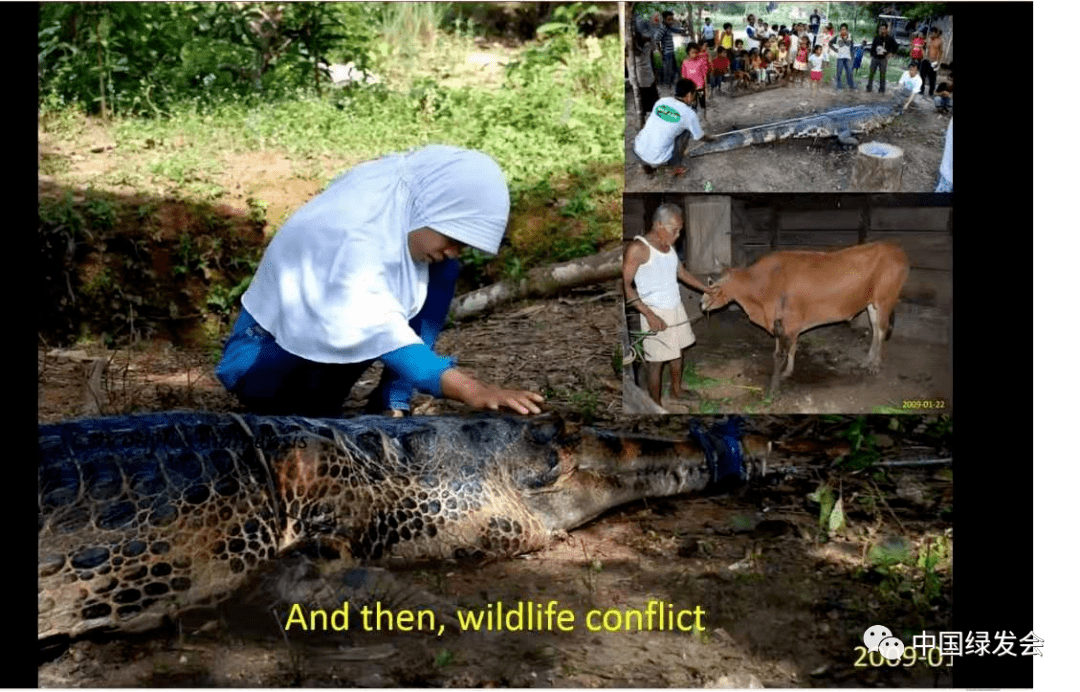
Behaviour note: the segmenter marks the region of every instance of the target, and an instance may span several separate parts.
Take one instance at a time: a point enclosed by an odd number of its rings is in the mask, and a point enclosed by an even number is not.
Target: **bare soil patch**
[[[695,387],[703,400],[691,408],[684,403],[669,402],[672,412],[808,413],[831,414],[905,408],[915,413],[948,411],[952,406],[951,376],[948,347],[894,336],[884,342],[881,370],[872,374],[864,368],[871,341],[869,330],[845,322],[814,328],[799,336],[792,375],[782,381],[776,398],[767,397],[773,370],[775,340],[767,332],[748,321],[740,310],[728,310],[711,315],[709,321],[699,320],[695,325],[698,342],[686,352],[686,363],[700,383]]]

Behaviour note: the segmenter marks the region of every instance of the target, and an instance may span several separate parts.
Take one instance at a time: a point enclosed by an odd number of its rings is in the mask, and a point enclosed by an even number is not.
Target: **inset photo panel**
[[[875,3],[694,3],[628,3],[630,13],[624,33],[627,65],[626,108],[626,192],[948,192],[952,190],[953,14],[950,4],[925,5],[903,4],[887,9]]]
[[[625,413],[944,413],[952,408],[952,210],[949,195],[732,195],[628,194],[624,196],[624,259],[623,404]]]

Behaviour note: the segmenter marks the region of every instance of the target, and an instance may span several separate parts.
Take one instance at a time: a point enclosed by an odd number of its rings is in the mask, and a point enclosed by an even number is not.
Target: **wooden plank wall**
[[[639,195],[625,195],[623,199],[623,240],[630,240],[638,235],[642,235],[649,230],[649,222],[646,218],[646,199]]]
[[[685,227],[683,233],[685,241],[686,270],[698,276],[719,272],[724,267],[730,265],[732,260],[731,249],[731,198],[723,195],[689,195],[684,198]]]

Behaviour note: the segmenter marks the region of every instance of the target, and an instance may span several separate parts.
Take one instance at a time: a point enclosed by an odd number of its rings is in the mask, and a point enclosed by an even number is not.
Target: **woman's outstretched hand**
[[[443,373],[440,382],[444,396],[460,401],[472,407],[494,410],[506,408],[523,415],[541,413],[538,404],[543,403],[544,399],[540,394],[525,390],[505,389],[488,385],[473,378],[456,368],[450,368]]]

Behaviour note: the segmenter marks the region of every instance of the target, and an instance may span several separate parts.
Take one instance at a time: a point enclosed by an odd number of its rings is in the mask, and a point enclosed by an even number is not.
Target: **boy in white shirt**
[[[642,160],[646,173],[651,175],[657,166],[668,165],[674,166],[673,175],[678,176],[687,171],[681,164],[690,139],[710,141],[712,137],[705,136],[695,111],[691,108],[696,96],[696,86],[691,79],[679,79],[675,86],[675,96],[662,98],[657,101],[644,126],[635,138],[634,152]]]
[[[922,80],[919,74],[919,64],[913,61],[910,64],[907,71],[900,76],[899,85],[902,93],[910,93],[909,97],[901,108],[901,113],[911,104],[915,96],[920,90],[922,86]]]

